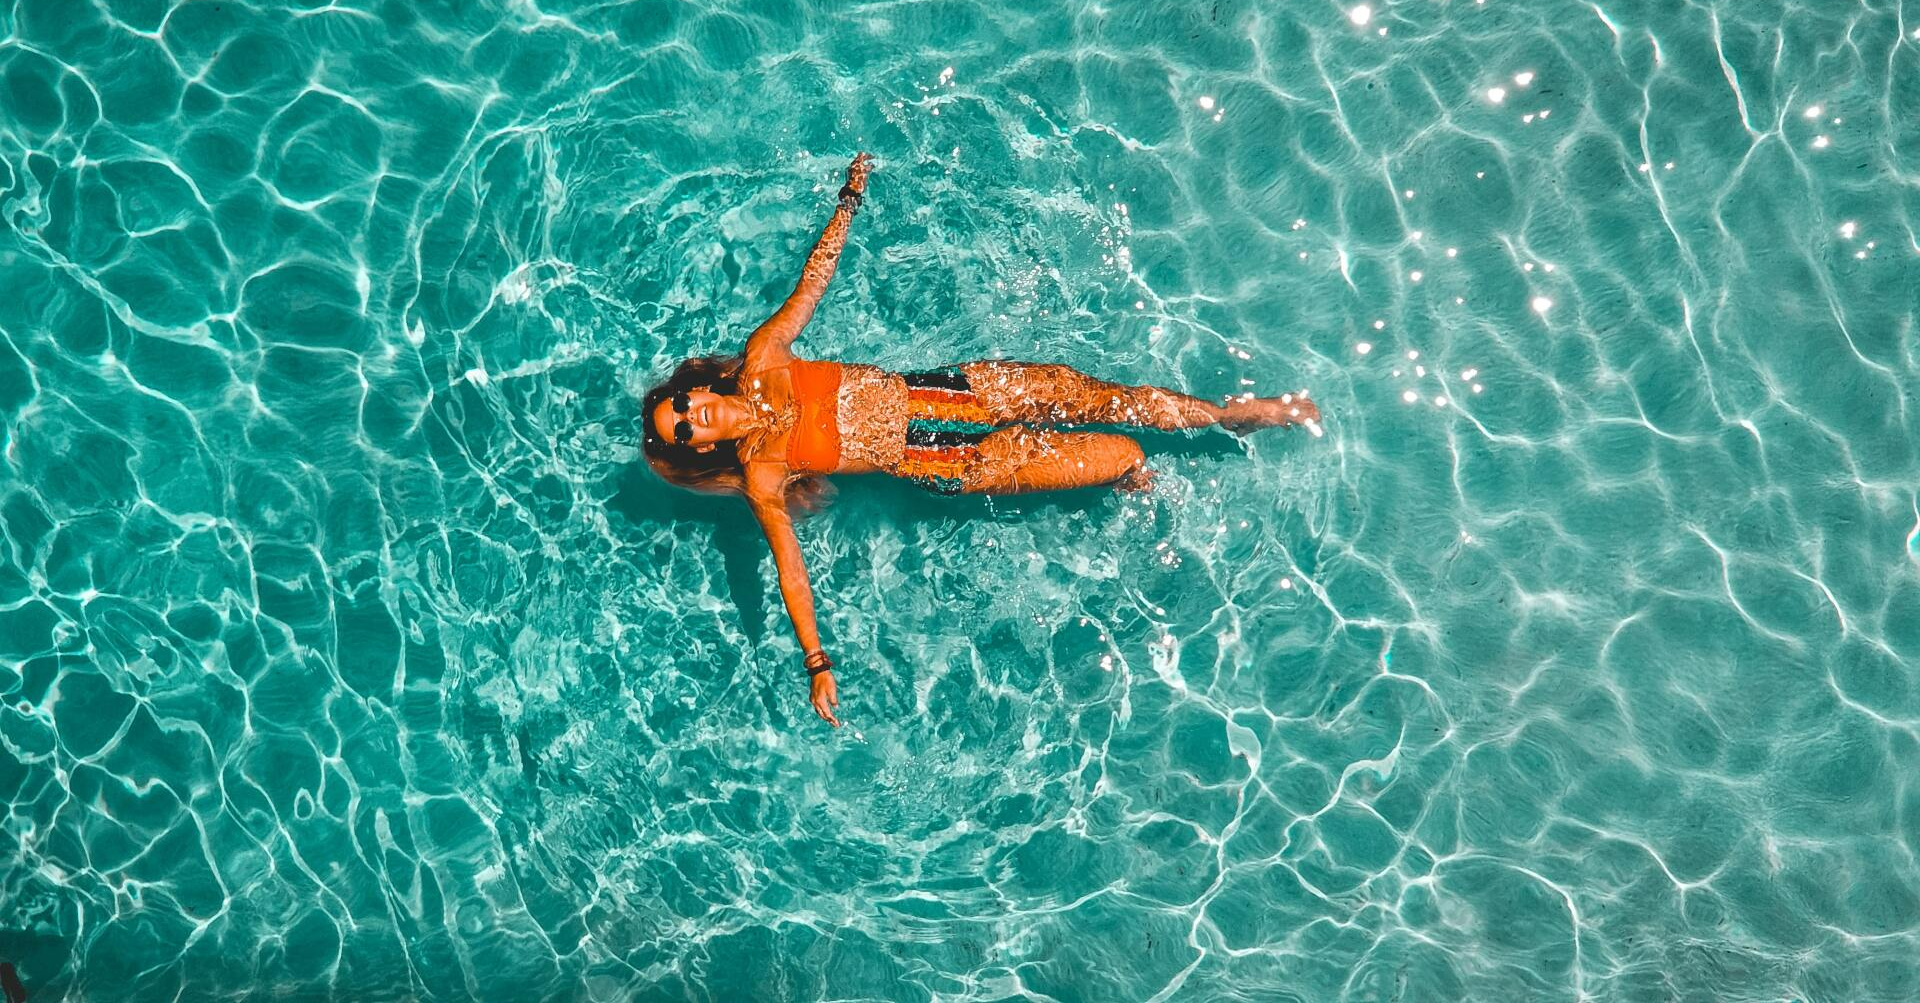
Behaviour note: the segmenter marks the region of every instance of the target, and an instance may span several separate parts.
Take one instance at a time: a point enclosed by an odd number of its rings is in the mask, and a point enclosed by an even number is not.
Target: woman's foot
[[[1317,408],[1303,392],[1298,394],[1285,394],[1279,397],[1255,398],[1248,395],[1229,399],[1221,408],[1220,426],[1230,431],[1243,432],[1269,427],[1302,424],[1320,420]]]

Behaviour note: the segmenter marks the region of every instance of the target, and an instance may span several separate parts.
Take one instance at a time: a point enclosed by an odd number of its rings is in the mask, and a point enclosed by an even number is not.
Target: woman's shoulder
[[[743,375],[750,375],[783,370],[798,359],[784,344],[768,343],[761,346],[751,346],[743,353],[741,370]]]

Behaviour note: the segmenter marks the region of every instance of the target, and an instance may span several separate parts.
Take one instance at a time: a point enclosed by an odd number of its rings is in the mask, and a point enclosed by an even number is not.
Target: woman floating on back
[[[1319,414],[1304,393],[1273,398],[1235,397],[1221,405],[1156,387],[1107,383],[1063,365],[1000,361],[969,362],[917,372],[893,373],[861,363],[800,360],[790,346],[808,322],[834,273],[848,229],[864,198],[872,157],[861,152],[850,165],[836,208],[788,301],[750,335],[740,356],[690,358],[643,397],[644,452],[651,467],[665,479],[685,487],[744,495],[770,541],[785,603],[805,658],[814,710],[837,728],[834,664],[820,645],[809,584],[787,506],[790,498],[808,502],[821,491],[820,477],[830,474],[881,473],[906,478],[937,494],[1010,494],[1112,484],[1123,490],[1143,490],[1152,479],[1141,446],[1129,435],[1055,429],[1060,425],[1109,424],[1172,430],[1217,425],[1237,431],[1314,422]]]

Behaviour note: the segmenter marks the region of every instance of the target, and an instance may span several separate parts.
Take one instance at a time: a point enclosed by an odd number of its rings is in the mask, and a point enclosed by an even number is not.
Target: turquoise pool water
[[[716,4],[13,0],[0,13],[0,947],[36,999],[1353,1000],[1903,1000],[1920,997],[1920,464],[1916,463],[1920,17],[1896,4],[925,2]],[[871,197],[802,351],[905,368],[1004,354],[1207,393],[1312,388],[1328,434],[1153,435],[1155,490],[980,502],[857,479],[800,531],[842,683],[844,730],[812,720],[771,564],[744,508],[669,490],[638,465],[634,398],[681,356],[733,347],[789,290],[853,152],[878,156]]]

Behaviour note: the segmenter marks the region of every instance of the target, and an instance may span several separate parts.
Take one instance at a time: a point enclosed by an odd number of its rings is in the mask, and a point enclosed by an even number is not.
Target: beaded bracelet
[[[819,674],[830,670],[835,665],[823,650],[814,652],[808,655],[804,662],[807,669],[807,673],[810,678]]]
[[[860,209],[864,199],[864,193],[855,190],[851,185],[843,185],[838,194],[839,203],[843,207],[847,208],[850,213],[857,213]]]

